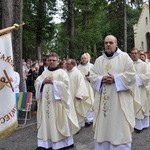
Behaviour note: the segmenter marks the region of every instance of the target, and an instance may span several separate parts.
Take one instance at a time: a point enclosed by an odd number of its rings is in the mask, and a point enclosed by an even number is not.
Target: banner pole
[[[13,26],[5,28],[0,30],[0,36],[7,33],[11,32],[13,29],[17,30],[26,23],[21,23],[23,24],[18,25],[20,24],[14,24]]]

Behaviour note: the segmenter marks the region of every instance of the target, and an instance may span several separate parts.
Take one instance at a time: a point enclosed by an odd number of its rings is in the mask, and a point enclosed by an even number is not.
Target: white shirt
[[[18,72],[14,71],[14,89],[15,93],[19,93],[20,89],[19,91],[20,77],[20,76]]]

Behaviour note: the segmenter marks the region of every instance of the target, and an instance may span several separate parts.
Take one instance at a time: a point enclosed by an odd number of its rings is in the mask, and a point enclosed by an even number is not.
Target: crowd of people
[[[150,64],[147,60],[146,54],[133,47],[130,54],[125,53],[118,48],[116,36],[109,35],[104,38],[104,46],[105,48],[103,54],[95,60],[94,64],[90,63],[90,55],[84,52],[81,56],[80,62],[78,65],[75,59],[69,58],[62,61],[59,60],[59,56],[55,53],[51,53],[43,60],[43,64],[39,64],[30,60],[27,62],[23,62],[24,77],[27,85],[27,91],[33,92],[37,101],[37,125],[38,129],[37,140],[38,145],[37,150],[51,149],[56,150],[64,150],[74,146],[74,141],[73,136],[79,132],[81,128],[92,125],[94,133],[94,137],[90,137],[94,139],[94,150],[131,150],[132,138],[132,133],[135,132],[140,133],[144,129],[149,127],[150,97]]]

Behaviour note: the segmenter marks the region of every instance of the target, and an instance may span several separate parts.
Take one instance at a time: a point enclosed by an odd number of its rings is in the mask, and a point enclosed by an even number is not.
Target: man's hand
[[[43,82],[45,84],[53,84],[53,77],[51,76],[49,76],[45,78]]]
[[[114,76],[112,74],[108,73],[108,75],[104,76],[103,75],[102,82],[106,84],[110,84],[114,83]]]

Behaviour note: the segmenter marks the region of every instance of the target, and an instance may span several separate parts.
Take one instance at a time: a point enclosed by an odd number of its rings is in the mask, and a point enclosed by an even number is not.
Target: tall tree
[[[42,36],[43,32],[44,22],[43,20],[45,16],[44,17],[45,12],[44,5],[44,0],[38,0],[37,3],[37,14],[36,23],[37,21],[36,28],[36,46],[37,58],[40,62],[42,60],[42,56],[41,58],[42,52]]]
[[[83,5],[82,14],[83,21],[82,22],[82,29],[83,33],[86,33],[88,29],[89,21],[90,10],[89,9],[89,1],[87,0],[83,0],[85,1],[81,1],[83,2],[82,5]],[[86,47],[88,46],[86,42],[86,37],[83,37],[83,42],[84,40],[83,45],[83,52],[86,52],[88,48]]]
[[[54,28],[54,23],[52,22],[53,16],[52,16],[55,12],[55,10],[56,0],[46,0],[48,1],[42,0],[36,0],[38,1],[32,0],[28,0],[24,1],[24,7],[23,11],[24,15],[23,18],[26,23],[26,25],[24,29],[23,39],[24,45],[24,56],[29,58],[41,60],[42,58],[42,53],[49,48],[50,44],[51,41],[55,31]]]
[[[13,40],[12,44],[13,43],[14,59],[15,67],[18,72],[19,72],[21,81],[20,84],[20,90],[23,91],[25,90],[25,88],[23,74],[23,69],[22,65],[23,67],[22,60],[22,28],[17,29],[19,30],[13,31]],[[17,23],[19,24],[23,22],[22,19],[23,2],[23,0],[13,0],[13,23]]]
[[[149,1],[149,19],[150,17],[150,0]],[[149,21],[150,23],[150,18]]]
[[[97,0],[94,1],[86,0],[83,1],[77,0],[75,2],[74,0],[74,5],[72,10],[74,11],[72,16],[74,21],[74,42],[73,40],[74,50],[70,52],[73,53],[74,58],[76,58],[84,52],[87,51],[90,53],[95,54],[91,52],[93,51],[91,50],[96,51],[96,44],[99,42],[101,33],[101,22],[103,21],[100,21],[101,17],[101,14],[104,6],[102,5],[106,5],[106,4],[105,0],[101,1]],[[63,26],[62,27],[66,28],[65,24],[66,26],[69,16],[68,7],[68,1],[64,0],[63,15],[64,24],[63,22],[62,24]],[[62,43],[62,40],[70,41],[70,36],[65,34],[65,32],[64,32],[63,36],[60,42]],[[67,30],[71,31],[72,28],[69,24],[69,26],[67,26]],[[68,49],[69,43],[68,46],[66,44],[66,49]],[[68,38],[64,38],[64,33],[66,36]],[[57,33],[60,35],[60,32]],[[65,44],[68,42],[64,42]],[[56,36],[59,37],[61,36]]]
[[[7,0],[3,0],[1,1],[2,13],[2,26],[3,28],[7,27],[12,26],[13,20],[13,1]]]
[[[75,56],[73,55],[74,49],[74,31],[75,33],[74,19],[75,15],[74,17],[74,0],[68,0],[68,19],[67,20],[68,24],[68,28],[69,42],[69,48],[68,46],[69,50],[69,57],[73,58]]]
[[[123,0],[124,10],[124,51],[127,52],[127,9],[126,6],[127,8],[126,4],[126,0]]]
[[[11,26],[15,23],[22,23],[22,12],[23,0],[11,0],[13,1],[6,0],[2,0],[2,27],[4,28],[10,26]],[[21,80],[20,85],[20,90],[24,91],[24,83],[22,67],[22,29],[20,29],[16,31],[12,31],[12,42],[14,58],[14,62],[15,68],[20,75]]]

